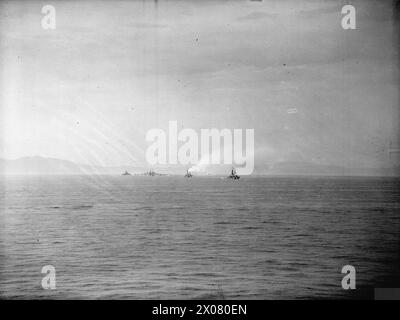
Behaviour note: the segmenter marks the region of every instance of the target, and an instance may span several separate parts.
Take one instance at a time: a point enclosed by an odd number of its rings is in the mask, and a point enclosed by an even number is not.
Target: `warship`
[[[231,173],[227,178],[230,179],[236,180],[240,179],[240,177],[237,173],[235,168],[232,168]]]
[[[150,169],[150,170],[142,174],[138,174],[136,175],[147,176],[165,176],[168,174],[163,174],[155,172],[153,169]]]
[[[192,178],[193,176],[189,170],[187,170],[185,176],[183,177],[188,178]]]

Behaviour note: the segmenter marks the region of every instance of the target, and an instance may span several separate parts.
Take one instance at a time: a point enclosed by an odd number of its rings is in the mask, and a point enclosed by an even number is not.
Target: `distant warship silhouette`
[[[163,174],[155,172],[153,169],[150,169],[150,170],[142,174],[138,174],[138,175],[151,176],[166,176],[166,174]]]
[[[232,167],[231,174],[226,178],[236,180],[240,179],[240,178],[239,174],[238,176],[236,170],[237,169],[233,168]]]
[[[192,178],[193,176],[191,173],[191,171],[190,173],[188,169],[184,177],[187,178]]]
[[[125,169],[125,172],[121,175],[132,175],[127,171]]]

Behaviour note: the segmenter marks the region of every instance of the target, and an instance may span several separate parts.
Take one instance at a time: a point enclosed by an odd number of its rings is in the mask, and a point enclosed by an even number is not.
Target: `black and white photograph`
[[[248,300],[400,300],[400,181],[399,0],[115,0],[0,0],[0,300],[132,300],[155,301],[148,315],[184,317],[191,313],[246,315],[249,311]],[[211,300],[197,309],[164,307],[157,300]]]

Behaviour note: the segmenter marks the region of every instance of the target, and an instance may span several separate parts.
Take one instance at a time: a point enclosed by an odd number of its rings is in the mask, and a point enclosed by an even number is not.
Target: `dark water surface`
[[[86,176],[0,177],[0,298],[76,298],[169,299],[218,298],[235,299],[342,298],[353,297],[365,288],[385,285],[398,258],[399,234],[400,180],[392,178],[331,178],[277,177],[249,178],[233,181],[212,177],[186,179],[182,177]],[[352,292],[341,289],[341,267],[348,264],[356,268],[357,289]],[[51,264],[56,268],[56,290],[45,290],[41,288],[42,266]]]

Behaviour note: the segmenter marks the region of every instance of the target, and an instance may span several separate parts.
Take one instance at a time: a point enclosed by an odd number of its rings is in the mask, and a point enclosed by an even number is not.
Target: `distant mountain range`
[[[147,170],[144,168],[128,167],[109,167],[93,166],[77,164],[71,161],[52,158],[48,158],[37,156],[33,157],[25,157],[13,160],[8,160],[0,159],[0,174],[18,174],[33,175],[31,174],[40,175],[40,174],[47,175],[66,175],[89,174],[120,174],[126,170],[134,172],[141,172],[140,170]]]
[[[304,162],[294,162],[279,162],[268,168],[260,168],[256,167],[254,171],[255,174],[264,175],[289,175],[332,176],[400,176],[400,166],[395,167],[367,168],[352,168],[330,165],[326,165]]]
[[[13,160],[8,160],[0,159],[0,174],[41,175],[66,175],[89,174],[105,174],[120,175],[126,170],[132,174],[139,173],[143,173],[149,170],[149,167],[129,166],[119,166],[109,167],[82,165],[66,160],[36,156],[34,157],[25,157]],[[255,175],[289,175],[352,176],[400,176],[400,167],[382,168],[348,168],[337,166],[320,165],[306,162],[280,162],[270,166],[256,166],[253,173]],[[156,171],[163,173],[182,175],[186,172],[186,168],[179,167],[159,167],[155,166]],[[210,167],[209,174],[222,174],[227,170],[216,170]],[[203,175],[206,173],[193,173],[196,175]]]

